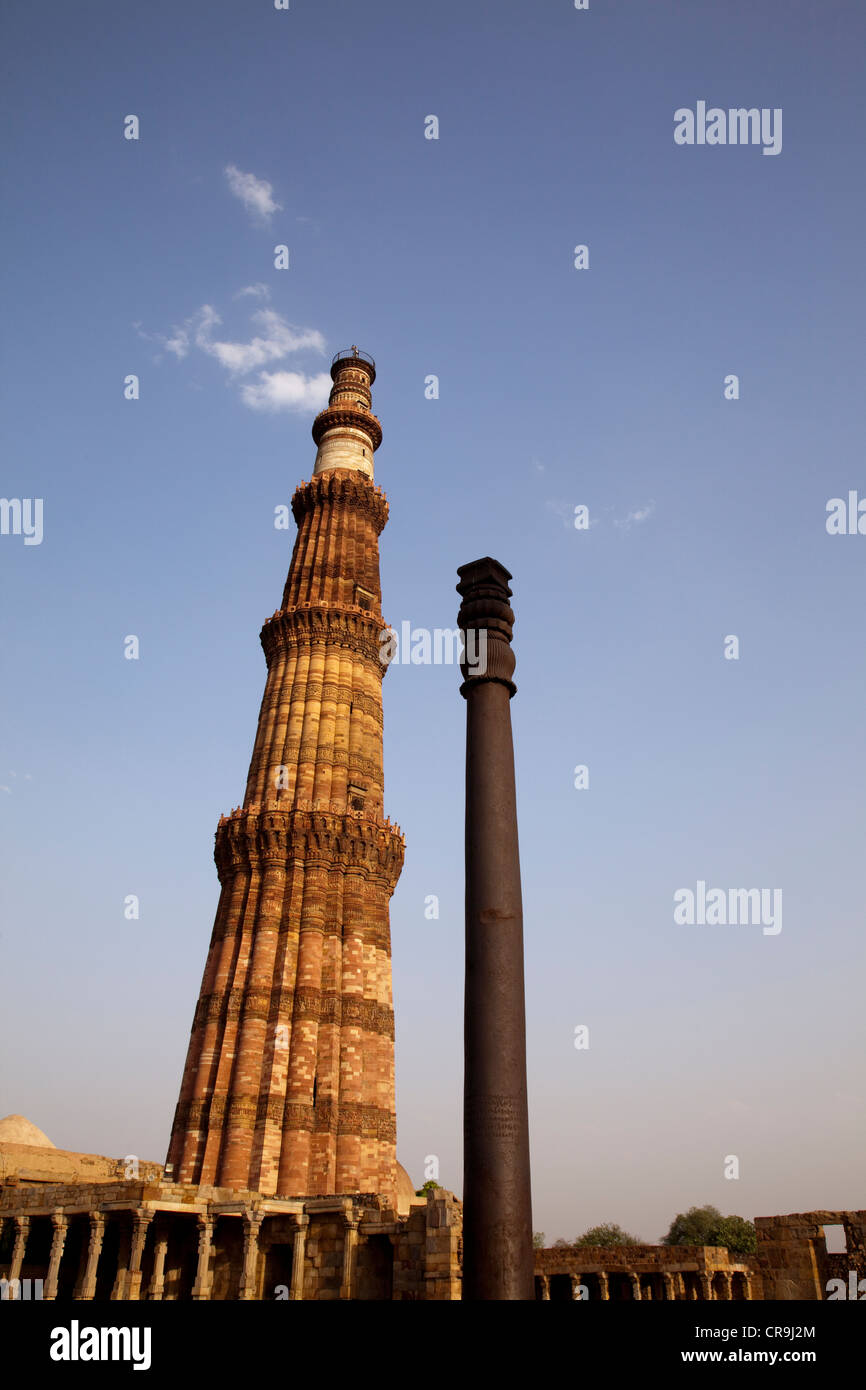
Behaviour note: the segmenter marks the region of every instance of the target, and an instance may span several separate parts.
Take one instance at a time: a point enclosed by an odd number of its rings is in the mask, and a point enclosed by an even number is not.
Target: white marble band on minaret
[[[354,346],[350,350],[336,354],[331,364],[331,376],[334,383],[330,394],[328,407],[317,416],[312,427],[313,438],[318,447],[314,468],[314,475],[336,468],[349,469],[362,472],[372,479],[374,475],[373,456],[382,441],[382,429],[379,421],[371,410],[371,386],[376,376],[374,360]]]

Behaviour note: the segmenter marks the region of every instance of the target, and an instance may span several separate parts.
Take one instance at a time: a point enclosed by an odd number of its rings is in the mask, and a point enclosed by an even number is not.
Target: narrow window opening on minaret
[[[314,1079],[312,1097],[312,1104],[315,1108],[317,1101],[317,1075]]]

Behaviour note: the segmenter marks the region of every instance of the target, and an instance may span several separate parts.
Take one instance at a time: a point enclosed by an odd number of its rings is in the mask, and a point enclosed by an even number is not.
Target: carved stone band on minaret
[[[315,642],[325,643],[343,648],[367,659],[376,673],[384,677],[388,663],[382,660],[383,644],[381,637],[383,620],[358,611],[309,604],[304,607],[280,610],[265,622],[261,632],[261,641],[266,656],[269,660],[276,654],[297,646],[308,646]]]
[[[282,810],[277,807],[265,809],[246,807],[220,820],[215,839],[214,857],[221,882],[241,868],[260,867],[270,862],[283,865],[292,862],[309,866],[318,863],[325,867],[337,862],[347,871],[361,874],[393,891],[402,869],[405,841],[399,828],[385,822],[365,820],[362,815],[338,815],[321,811]]]

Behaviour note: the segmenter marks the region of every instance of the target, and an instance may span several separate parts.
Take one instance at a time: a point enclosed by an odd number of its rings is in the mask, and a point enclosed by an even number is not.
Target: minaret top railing
[[[349,349],[337,352],[332,359],[331,366],[333,367],[338,363],[344,361],[363,361],[375,370],[375,361],[371,355],[354,346]]]

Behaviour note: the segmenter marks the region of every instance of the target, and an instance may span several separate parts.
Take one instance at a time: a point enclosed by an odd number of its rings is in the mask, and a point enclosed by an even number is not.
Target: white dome
[[[12,1114],[0,1119],[0,1144],[18,1144],[51,1149],[56,1147],[44,1133],[24,1116],[16,1114]]]

